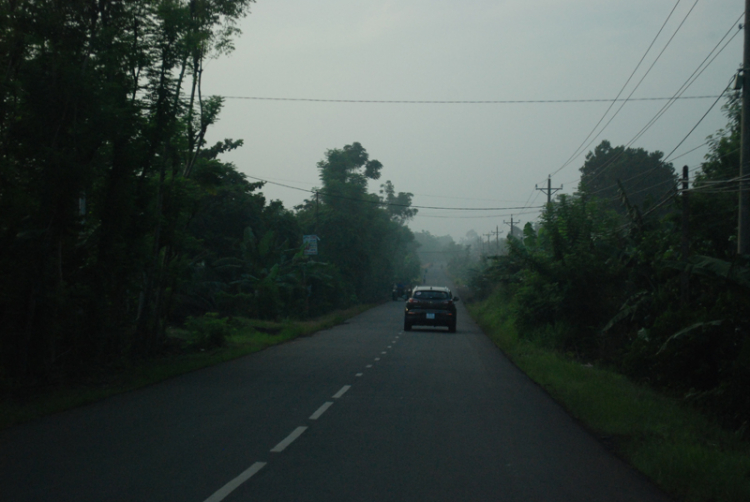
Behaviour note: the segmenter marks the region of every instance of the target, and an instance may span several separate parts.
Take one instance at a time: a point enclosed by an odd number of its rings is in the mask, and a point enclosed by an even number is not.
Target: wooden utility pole
[[[750,86],[748,82],[750,78],[750,33],[748,29],[750,22],[750,0],[745,0],[744,42],[742,77],[743,82],[742,89],[741,141],[740,164],[739,199],[738,230],[738,254],[743,255],[750,254],[750,122]]]
[[[551,196],[556,192],[562,189],[563,187],[552,188],[551,185],[551,176],[548,176],[548,182],[546,188],[539,188],[538,185],[535,185],[535,189],[543,192],[547,194],[547,203],[550,204],[551,202]],[[750,3],[750,0],[746,0],[749,1]]]

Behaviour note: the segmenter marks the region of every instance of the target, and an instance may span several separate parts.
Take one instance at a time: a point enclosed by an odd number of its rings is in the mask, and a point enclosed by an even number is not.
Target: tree
[[[381,185],[381,199],[388,213],[392,220],[400,224],[405,224],[417,214],[418,210],[411,207],[413,194],[409,193],[400,192],[396,195],[394,186],[389,179],[385,184]]]
[[[341,274],[344,282],[351,286],[351,296],[343,302],[368,301],[382,297],[403,274],[411,274],[418,260],[414,253],[413,236],[404,223],[416,213],[410,208],[411,194],[396,193],[392,183],[386,182],[382,187],[383,197],[367,192],[368,181],[379,179],[382,165],[379,161],[372,159],[360,143],[355,142],[340,149],[327,150],[324,160],[317,163],[322,184],[319,201],[310,200],[298,208],[298,215],[302,228],[311,233],[316,229],[321,239],[319,247],[321,259],[332,264]],[[390,201],[395,205],[386,205]]]
[[[700,238],[692,238],[692,248],[695,253],[729,259],[736,255],[736,240],[738,220],[738,202],[737,193],[740,161],[741,103],[736,92],[722,108],[729,121],[726,127],[708,137],[709,150],[699,172],[695,176],[690,199],[691,231]]]
[[[662,162],[663,153],[658,151],[650,153],[641,148],[633,148],[622,146],[612,147],[609,141],[604,140],[593,151],[587,154],[585,164],[580,168],[581,176],[578,188],[580,194],[589,197],[595,197],[608,201],[610,206],[623,216],[626,211],[619,202],[620,197],[618,183],[621,184],[630,203],[641,210],[662,201],[675,187],[676,179],[673,164]]]
[[[190,188],[183,180],[197,160],[206,128],[215,121],[221,104],[219,99],[200,97],[200,78],[203,58],[229,50],[237,19],[246,13],[251,0],[153,0],[126,3],[119,0],[44,2],[3,2],[0,6],[0,61],[4,72],[0,80],[0,319],[4,327],[0,345],[5,373],[20,378],[48,377],[59,364],[76,369],[92,362],[103,363],[130,350],[150,351],[157,348],[169,304],[164,302],[182,256],[178,245]],[[190,92],[185,97],[185,81],[190,79]]]

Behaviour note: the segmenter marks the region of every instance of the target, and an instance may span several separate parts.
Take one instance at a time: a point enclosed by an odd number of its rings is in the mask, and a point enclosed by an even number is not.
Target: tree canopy
[[[676,181],[674,169],[671,163],[662,162],[663,152],[648,152],[641,148],[632,148],[623,146],[613,147],[608,140],[604,140],[592,151],[587,154],[584,164],[580,169],[581,175],[577,191],[584,196],[595,196],[600,199],[609,201],[609,207],[623,215],[626,210],[619,200],[622,195],[626,196],[630,204],[642,210],[648,205],[660,202],[674,189]]]

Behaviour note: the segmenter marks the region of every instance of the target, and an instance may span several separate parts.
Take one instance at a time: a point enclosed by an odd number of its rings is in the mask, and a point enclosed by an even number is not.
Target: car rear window
[[[420,299],[435,300],[446,300],[450,299],[448,292],[438,291],[416,291],[413,296]]]

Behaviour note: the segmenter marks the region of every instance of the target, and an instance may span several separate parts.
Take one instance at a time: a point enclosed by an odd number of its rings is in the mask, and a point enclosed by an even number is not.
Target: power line
[[[257,180],[265,183],[314,194],[318,194],[340,199],[382,206],[405,207],[415,209],[447,210],[464,211],[499,211],[532,209],[532,207],[523,206],[511,207],[490,207],[486,208],[466,207],[421,206],[406,204],[390,203],[379,200],[370,200],[340,195],[318,190],[306,189],[269,181],[255,176],[245,175],[249,178]]]
[[[710,143],[707,141],[690,150],[676,157],[672,158],[672,161],[676,160],[689,154],[695,151],[704,146],[708,145]]]
[[[421,218],[444,219],[494,219],[499,218],[506,217],[512,214],[518,216],[532,214],[538,214],[538,211],[529,211],[525,212],[517,212],[493,215],[452,216],[436,215],[431,215],[417,214],[414,219]]]
[[[741,19],[742,14],[732,25],[725,34],[693,72],[674,94],[672,99],[661,108],[655,115],[625,146],[626,149],[633,144],[665,114],[666,112],[682,95],[726,48],[729,44],[737,35],[738,31],[716,52],[717,48],[721,45],[734,28],[737,22]],[[625,149],[617,155],[616,155],[602,166],[592,179],[594,180],[610,167],[624,153]],[[727,88],[725,88],[718,97],[723,96]],[[555,172],[556,174],[562,167]]]
[[[705,113],[678,144],[665,158],[664,163],[668,162],[671,156],[684,142],[692,133],[705,118],[719,101],[726,91],[726,89],[714,102]]]
[[[623,98],[609,99],[568,99],[546,100],[432,100],[387,100],[331,99],[303,98],[279,97],[237,96],[221,96],[217,96],[226,99],[266,101],[307,102],[330,103],[385,104],[543,104],[566,103],[587,103],[628,101],[664,101],[676,99],[690,100],[707,99],[716,98],[716,95],[682,96],[678,98],[668,97]]]
[[[602,116],[579,146],[560,168],[557,169],[552,175],[556,174],[570,163],[575,158],[582,152],[580,151],[587,149],[583,147],[607,115],[619,98],[653,46],[677,7],[681,0],[677,0],[671,11],[642,57],[624,84],[614,100],[610,104]],[[600,134],[606,127],[606,125],[599,133]],[[619,109],[615,114],[619,113]],[[622,104],[627,101],[627,98]],[[632,96],[632,94],[628,98]]]
[[[662,162],[663,163],[647,171],[638,174],[621,182],[625,183],[631,181],[640,177],[648,175],[659,169],[664,165],[666,165],[668,157],[677,150],[677,149],[697,127],[718,102],[718,98],[689,132]],[[623,150],[611,160],[605,164],[599,172],[591,179],[593,180],[607,168],[613,164],[625,150]],[[614,184],[589,193],[593,195],[613,188],[618,185]],[[707,142],[680,156],[683,156],[708,143]],[[653,186],[657,186],[663,184],[662,182]],[[721,97],[726,91],[726,89],[720,96]]]

